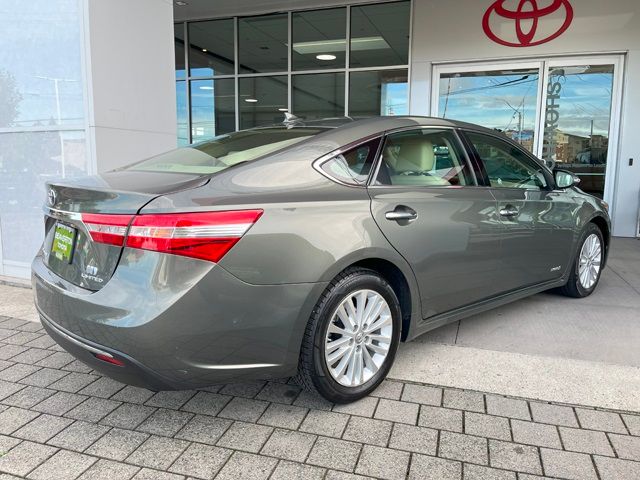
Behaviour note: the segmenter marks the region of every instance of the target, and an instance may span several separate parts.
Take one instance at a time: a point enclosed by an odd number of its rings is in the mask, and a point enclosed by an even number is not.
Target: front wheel
[[[328,400],[338,403],[352,402],[365,396],[375,389],[385,378],[393,362],[400,338],[401,322],[401,311],[397,297],[391,285],[375,271],[362,268],[350,268],[336,277],[327,288],[313,311],[303,339],[297,380],[306,388],[319,393]]]
[[[576,298],[582,298],[590,295],[595,289],[600,279],[604,257],[604,243],[602,234],[599,228],[591,222],[585,229],[582,235],[579,244],[579,248],[567,284],[560,289],[564,295]]]

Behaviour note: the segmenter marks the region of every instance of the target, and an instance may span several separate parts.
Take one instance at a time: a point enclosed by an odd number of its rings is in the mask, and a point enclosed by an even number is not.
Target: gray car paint
[[[481,186],[460,188],[352,187],[333,182],[312,167],[312,162],[360,139],[407,127],[433,126],[494,132],[459,122],[417,117],[383,117],[349,123],[252,162],[238,165],[211,176],[165,182],[164,188],[143,187],[144,201],[129,207],[142,213],[182,212],[259,208],[265,210],[262,217],[218,264],[124,247],[112,277],[97,291],[81,288],[50,270],[45,263],[46,246],[33,262],[33,281],[36,304],[52,337],[98,370],[127,382],[158,388],[193,388],[240,377],[267,378],[295,373],[302,335],[312,309],[331,279],[350,265],[361,262],[382,268],[392,265],[401,273],[407,288],[397,292],[404,300],[403,338],[408,339],[447,322],[564,283],[581,230],[596,215],[608,226],[608,216],[600,201],[575,189],[540,191],[537,198],[527,191],[506,194]],[[101,362],[65,344],[64,335],[130,360],[135,374]],[[146,178],[144,173],[126,171],[100,177],[109,186],[96,189],[96,198],[110,188],[123,198],[135,184],[128,175]],[[419,211],[419,218],[408,227],[383,219],[384,213],[403,203]],[[522,218],[514,225],[506,224],[497,214],[501,201],[522,202]],[[94,211],[113,213],[108,204],[93,200],[89,185],[82,193]],[[562,259],[563,270],[553,279],[535,274]],[[70,200],[73,211],[84,208]],[[543,266],[529,268],[532,260]]]

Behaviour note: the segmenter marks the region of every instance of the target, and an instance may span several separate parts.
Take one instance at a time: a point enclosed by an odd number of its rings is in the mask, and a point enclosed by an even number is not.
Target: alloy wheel
[[[591,234],[585,239],[580,252],[578,270],[579,281],[583,288],[588,289],[592,288],[597,281],[601,267],[602,247],[600,238],[595,234]]]
[[[393,323],[390,307],[381,294],[372,290],[359,290],[349,294],[340,304],[334,312],[329,323],[325,340],[325,359],[327,367],[332,377],[343,386],[354,387],[362,385],[372,378],[381,367],[388,355],[392,341]]]

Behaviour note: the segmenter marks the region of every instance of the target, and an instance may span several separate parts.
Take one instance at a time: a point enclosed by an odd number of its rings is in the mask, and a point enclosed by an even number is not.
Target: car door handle
[[[393,211],[389,211],[385,213],[385,219],[393,221],[410,221],[415,220],[418,216],[417,212],[410,208],[405,206],[397,206]]]
[[[507,205],[503,207],[502,207],[499,212],[501,216],[506,217],[514,217],[518,215],[519,211],[515,206],[511,205]]]

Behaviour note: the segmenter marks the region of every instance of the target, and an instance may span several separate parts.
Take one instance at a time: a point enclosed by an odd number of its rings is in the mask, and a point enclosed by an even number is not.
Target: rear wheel
[[[376,388],[386,376],[393,362],[399,341],[401,325],[401,313],[398,300],[390,284],[375,271],[362,268],[350,268],[336,277],[324,292],[313,312],[304,335],[299,365],[298,380],[305,388],[317,392],[332,402],[343,403],[354,401],[365,396]]]
[[[561,288],[561,292],[565,295],[576,298],[583,298],[593,293],[599,281],[601,273],[604,256],[604,243],[602,234],[599,228],[591,222],[585,229],[582,235],[579,244],[579,248],[567,284]]]

